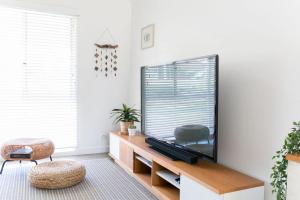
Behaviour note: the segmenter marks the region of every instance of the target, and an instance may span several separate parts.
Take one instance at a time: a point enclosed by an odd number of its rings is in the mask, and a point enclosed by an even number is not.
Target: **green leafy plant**
[[[275,163],[272,168],[271,179],[272,179],[271,184],[273,188],[272,192],[276,194],[277,200],[286,200],[287,178],[287,170],[288,162],[286,159],[286,155],[289,154],[295,154],[300,153],[300,121],[298,122],[294,122],[293,124],[294,126],[291,131],[286,138],[284,142],[284,144],[281,150],[277,151],[275,156],[273,156],[274,161],[275,159]]]
[[[125,122],[139,122],[138,118],[140,115],[138,110],[130,107],[128,105],[124,104],[122,104],[122,108],[120,109],[113,109],[111,114],[112,115],[110,116],[115,118],[114,123]]]

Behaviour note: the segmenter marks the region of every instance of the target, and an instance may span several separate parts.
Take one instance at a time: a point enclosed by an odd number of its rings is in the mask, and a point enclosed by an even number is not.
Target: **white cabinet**
[[[287,175],[288,173],[287,192],[287,200],[299,200],[300,198],[299,182],[300,178],[300,163],[289,160],[288,164]]]
[[[115,159],[119,160],[120,158],[120,141],[119,137],[115,136],[117,135],[111,134],[110,135],[110,155],[114,157],[114,159]]]
[[[221,196],[202,186],[200,184],[193,180],[183,175],[182,175],[180,179],[180,189],[181,187],[180,194],[180,200],[223,200],[222,196]]]
[[[249,189],[237,191],[238,192],[227,193],[223,195],[224,199],[225,200],[264,200],[264,188],[262,185],[261,187],[257,187]]]
[[[188,177],[182,175],[181,177],[180,186],[181,190],[180,191],[180,200],[264,200],[264,187],[258,187],[239,191],[230,193],[227,193],[223,195],[220,195],[206,188],[197,182],[193,180]]]

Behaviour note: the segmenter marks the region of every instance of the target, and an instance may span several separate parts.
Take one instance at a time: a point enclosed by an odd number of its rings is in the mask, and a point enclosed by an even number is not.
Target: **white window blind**
[[[170,140],[174,139],[174,131],[176,127],[187,125],[202,125],[208,127],[211,135],[215,133],[215,127],[216,97],[217,84],[216,75],[217,69],[215,56],[189,60],[181,62],[177,62],[169,65],[146,67],[142,68],[142,124],[142,128],[147,135]]]
[[[77,103],[76,86],[77,82],[76,71],[76,27],[77,21],[76,17],[70,16],[29,11],[4,7],[0,7],[0,119],[0,142],[8,139],[20,137],[45,137],[53,140],[57,148],[75,147],[77,144]]]

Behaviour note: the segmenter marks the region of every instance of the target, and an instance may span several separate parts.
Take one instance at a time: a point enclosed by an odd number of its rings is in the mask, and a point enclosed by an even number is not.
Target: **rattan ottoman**
[[[46,189],[57,189],[70,187],[79,183],[84,179],[86,172],[84,165],[77,161],[54,161],[50,162],[42,163],[33,167],[30,171],[28,175],[28,180],[34,187]]]
[[[79,183],[85,178],[86,170],[83,164],[77,161],[55,161],[51,162],[42,163],[33,167],[29,173],[28,178],[30,182],[34,187],[46,189],[58,189],[63,188],[70,187]]]
[[[18,139],[9,140],[2,144],[1,149],[1,156],[5,161],[2,165],[0,172],[1,175],[6,162],[11,161],[20,160],[20,162],[23,160],[27,160],[37,163],[36,159],[37,160],[48,158],[52,161],[52,157],[51,156],[53,153],[55,149],[54,143],[50,140],[45,138],[16,138]],[[15,151],[20,149],[24,149],[25,148],[30,148],[32,151],[30,158],[13,158],[10,156],[12,152],[16,152]]]

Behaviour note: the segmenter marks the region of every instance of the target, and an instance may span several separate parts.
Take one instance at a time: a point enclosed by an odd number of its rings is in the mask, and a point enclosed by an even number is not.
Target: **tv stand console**
[[[150,148],[145,141],[145,137],[142,135],[131,136],[123,135],[117,132],[110,132],[110,155],[115,161],[118,164],[161,200],[250,200],[264,200],[264,183],[261,181],[231,169],[222,165],[203,160],[199,160],[197,164],[192,165],[181,161],[174,161]]]

